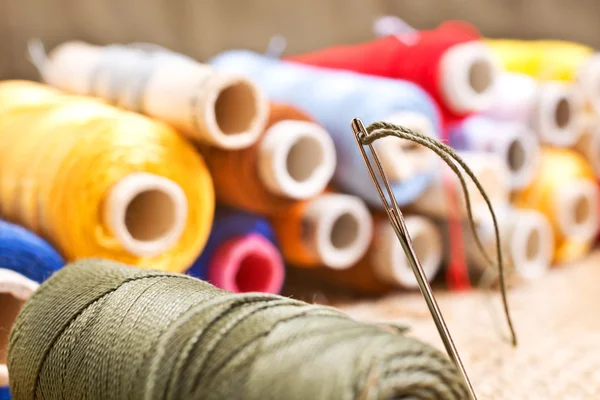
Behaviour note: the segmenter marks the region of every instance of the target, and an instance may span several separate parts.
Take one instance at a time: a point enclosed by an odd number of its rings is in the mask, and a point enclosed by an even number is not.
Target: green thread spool
[[[228,293],[191,277],[172,273],[142,270],[103,260],[84,260],[72,264],[55,274],[38,289],[23,307],[11,333],[8,360],[12,391],[15,400],[45,399],[156,399],[337,400],[413,399],[460,400],[466,398],[466,390],[456,369],[442,353],[393,329],[354,321],[338,310],[273,295]]]

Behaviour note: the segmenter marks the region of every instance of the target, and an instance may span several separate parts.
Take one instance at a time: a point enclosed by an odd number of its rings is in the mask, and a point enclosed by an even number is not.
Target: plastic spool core
[[[337,216],[331,228],[330,239],[333,246],[338,249],[343,249],[352,245],[358,239],[359,223],[354,215],[347,212]]]
[[[10,331],[22,306],[24,305],[25,301],[16,297],[11,293],[0,293],[0,364],[7,364],[8,346]],[[0,376],[0,382],[2,379]]]
[[[324,153],[320,142],[311,137],[306,136],[298,139],[288,151],[286,164],[288,173],[290,177],[298,182],[303,182],[309,179],[314,173],[317,168],[322,164],[324,157]]]
[[[527,154],[526,156],[527,151],[524,146],[524,145],[518,138],[514,138],[510,144],[508,150],[508,165],[511,170],[517,172],[521,170],[526,164]]]
[[[428,222],[418,219],[411,219],[406,221],[407,227],[412,239],[413,247],[418,258],[429,281],[434,278],[441,264],[442,256],[441,237],[435,227]],[[418,288],[418,283],[408,259],[401,245],[397,242],[394,243],[396,254],[395,259],[400,261],[396,263],[399,267],[394,276],[402,286],[408,288]],[[392,240],[396,237],[392,229],[391,233],[393,237]]]
[[[39,286],[37,283],[20,274],[8,269],[3,269],[0,265],[0,387],[4,386],[8,386],[8,370],[6,365],[7,361],[9,340],[10,332],[19,312],[26,301]]]
[[[441,83],[442,94],[447,105],[456,113],[461,113],[481,111],[488,109],[494,100],[495,94],[493,88],[498,75],[499,66],[491,51],[483,42],[469,42],[453,46],[446,51],[442,57],[440,65]]]
[[[311,228],[305,230],[305,239],[316,255],[326,267],[334,269],[347,269],[364,256],[370,244],[373,232],[373,223],[371,214],[363,201],[353,196],[337,194],[325,194],[310,201],[305,212],[304,218]]]
[[[274,124],[267,129],[259,145],[258,170],[259,178],[271,193],[294,199],[304,199],[312,197],[324,191],[335,171],[336,161],[335,145],[329,134],[320,126],[312,122],[293,120],[283,120]]]
[[[571,120],[571,105],[568,99],[562,96],[556,105],[554,116],[556,126],[562,129],[566,128],[570,124]]]
[[[589,217],[591,212],[591,208],[590,199],[586,197],[581,196],[576,199],[573,206],[573,210],[574,222],[579,225],[584,223]]]
[[[380,278],[395,286],[413,289],[419,286],[408,259],[401,245],[398,241],[394,230],[387,220],[381,220],[377,223],[375,235],[379,240],[378,248],[373,249],[371,254],[374,271]],[[414,249],[429,281],[435,276],[441,264],[443,254],[442,239],[438,230],[430,221],[418,216],[407,216],[406,225],[412,239]]]
[[[175,245],[185,229],[188,209],[187,199],[181,187],[171,180],[156,175],[145,173],[132,173],[119,181],[110,191],[106,199],[104,210],[104,220],[124,248],[134,254],[141,256],[154,256],[160,254]]]
[[[533,230],[527,235],[526,246],[526,250],[525,254],[528,261],[535,261],[540,251],[540,245],[541,239],[539,230]]]
[[[268,292],[273,273],[272,259],[261,253],[248,253],[240,260],[235,278],[235,283],[240,292]]]
[[[218,248],[210,262],[208,279],[214,284],[222,289],[234,292],[255,292],[276,293],[280,291],[284,278],[284,264],[278,249],[267,239],[259,235],[252,234],[246,236],[242,236],[231,239]]]
[[[469,83],[474,92],[479,94],[484,92],[490,88],[493,83],[493,78],[492,69],[488,61],[484,59],[480,59],[473,62],[469,69]]]
[[[152,189],[138,193],[129,203],[125,212],[125,225],[130,234],[135,240],[146,241],[150,241],[158,239],[166,233],[174,223],[175,219],[175,204],[171,198],[165,193],[161,191]]]
[[[257,114],[256,99],[254,88],[244,81],[238,81],[225,86],[219,93],[215,102],[215,114],[216,122],[220,130],[226,135],[233,135],[245,132],[251,129]]]
[[[547,218],[538,211],[528,210],[517,210],[509,217],[513,220],[512,232],[510,233],[509,248],[512,263],[513,267],[520,277],[526,280],[533,280],[543,276],[550,266],[552,257],[554,250],[552,228]]]
[[[560,228],[566,236],[574,238],[589,239],[597,233],[597,229],[598,221],[600,217],[598,207],[598,190],[594,182],[581,179],[582,180],[572,181],[568,186],[558,189],[555,197],[557,218]]]

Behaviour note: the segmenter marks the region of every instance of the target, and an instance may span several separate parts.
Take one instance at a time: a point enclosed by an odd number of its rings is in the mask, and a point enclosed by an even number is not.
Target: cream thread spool
[[[499,72],[499,64],[487,46],[480,42],[470,42],[451,47],[445,52],[440,61],[440,82],[443,96],[448,106],[457,113],[475,112],[487,110],[492,105],[494,94],[492,89]]]
[[[554,238],[551,224],[543,214],[535,210],[525,209],[510,209],[506,207],[500,207],[495,210],[501,238],[503,255],[508,265],[522,280],[531,281],[539,278],[545,274],[550,267],[554,251]],[[496,253],[494,228],[488,209],[480,209],[476,212],[480,215],[477,231],[488,256],[493,260]],[[482,272],[491,267],[479,250],[471,229],[465,229],[465,250],[467,259],[472,266]]]
[[[534,178],[540,163],[539,144],[533,133],[523,125],[519,124],[514,124],[505,137],[499,137],[492,144],[496,149],[497,153],[504,159],[509,171],[510,179],[510,188],[514,190],[527,186]]]
[[[561,187],[553,197],[555,213],[559,227],[565,236],[572,238],[583,240],[588,240],[596,235],[600,221],[600,211],[598,207],[599,201],[598,186],[593,182],[588,180],[580,179],[569,182],[569,185]]]
[[[359,199],[353,196],[337,194],[325,194],[309,202],[303,220],[303,224],[306,228],[304,232],[303,239],[319,257],[327,267],[334,269],[346,269],[359,260],[366,252],[370,243],[373,232],[373,225],[372,218],[365,204]]]
[[[498,156],[493,154],[470,152],[458,152],[459,155],[471,169],[483,187],[493,205],[502,205],[509,203],[509,173],[503,160]],[[443,175],[448,169],[444,166],[433,182],[417,200],[410,205],[411,210],[431,217],[443,218],[448,215],[447,189],[444,182]],[[484,199],[471,180],[466,179],[467,187],[470,193],[470,199],[473,210],[485,204]],[[466,216],[466,206],[460,183],[457,177],[453,174],[451,178],[452,186],[460,198],[460,212],[462,216]]]
[[[201,64],[190,58],[164,50],[149,51],[145,54],[135,47],[111,46],[104,48],[79,42],[69,42],[57,47],[51,52],[42,70],[44,80],[54,86],[80,94],[96,94],[112,101],[169,123],[182,130],[192,139],[227,149],[239,149],[249,146],[257,140],[265,125],[268,115],[267,99],[259,88],[246,78],[241,76],[218,73],[209,66]],[[116,82],[122,82],[121,93],[115,94]],[[144,66],[150,60],[151,64]]]
[[[524,74],[504,72],[500,74],[494,87],[492,104],[485,113],[494,118],[505,120],[520,121],[529,125],[543,142],[563,147],[573,145],[577,139],[577,110],[580,103],[573,89],[567,83],[550,81],[540,83],[533,78]]]
[[[275,194],[289,198],[302,199],[313,197],[325,190],[335,171],[336,161],[335,147],[333,141],[327,132],[316,123],[296,120],[284,120],[276,123],[267,129],[259,145],[258,170],[259,177],[268,190]]]
[[[399,182],[404,181],[420,173],[424,173],[430,169],[432,164],[436,162],[435,157],[431,151],[424,147],[406,140],[399,140],[396,138],[388,137],[378,140],[374,144],[383,167],[390,182]],[[412,112],[399,112],[389,116],[384,121],[404,126],[418,133],[429,136],[434,137],[434,128],[430,121],[425,115]]]
[[[583,62],[578,71],[577,76],[577,86],[584,96],[587,102],[596,113],[600,113],[600,53],[594,53],[593,55],[589,56],[585,62]]]
[[[147,173],[133,173],[120,180],[110,191],[103,206],[104,221],[114,235],[126,250],[138,256],[155,256],[169,249],[178,241],[185,229],[187,220],[188,208],[187,199],[184,192],[176,183],[163,177]]]
[[[411,266],[393,228],[385,218],[376,222],[373,235],[376,239],[376,246],[371,249],[369,255],[369,261],[376,275],[383,281],[394,286],[414,289],[419,288]],[[424,216],[408,215],[405,219],[407,229],[412,239],[414,248],[429,281],[433,280],[440,268],[443,257],[443,247],[442,236],[436,225]]]
[[[11,270],[2,268],[0,264],[0,387],[9,385],[8,369],[6,364],[8,348],[8,340],[11,328],[16,318],[19,311],[23,305],[31,295],[39,286],[39,284],[28,278],[18,273]]]
[[[507,167],[510,176],[509,183],[512,190],[524,188],[530,184],[538,170],[540,162],[540,145],[535,135],[525,124],[518,122],[499,121],[485,116],[471,116],[455,126],[451,128],[449,136],[451,146],[458,150],[464,150],[496,154],[503,159]]]
[[[582,123],[582,131],[574,148],[585,157],[592,167],[597,178],[600,177],[600,126],[599,121],[595,118],[591,118]]]

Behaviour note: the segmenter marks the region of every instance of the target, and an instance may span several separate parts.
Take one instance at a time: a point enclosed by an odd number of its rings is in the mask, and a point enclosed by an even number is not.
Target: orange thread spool
[[[348,268],[359,260],[365,253],[371,240],[373,228],[372,223],[372,218],[364,202],[357,197],[349,195],[326,193],[312,199],[297,203],[279,215],[272,218],[273,226],[285,260],[292,265],[300,267],[317,267],[322,265],[335,269],[341,269]]]
[[[320,281],[331,287],[340,288],[360,295],[375,296],[401,289],[414,290],[419,287],[411,267],[393,229],[385,215],[377,214],[374,218],[374,236],[368,251],[362,259],[350,268],[342,270],[334,270],[326,268],[319,268],[303,271],[303,277]],[[405,219],[408,230],[413,240],[413,246],[429,280],[433,279],[440,269],[443,256],[443,246],[441,233],[435,224],[427,218],[415,215],[409,215]]]
[[[333,174],[335,166],[335,149],[332,141],[327,132],[317,125],[308,115],[296,108],[285,104],[271,104],[269,118],[266,129],[257,143],[247,148],[235,151],[228,151],[215,148],[204,147],[202,151],[213,178],[217,200],[227,205],[264,215],[273,215],[281,212],[299,200],[311,197],[323,191]],[[281,162],[277,165],[272,164],[273,175],[284,170],[300,169],[298,177],[294,177],[295,173],[287,171],[286,180],[291,184],[284,188],[272,183],[267,173],[261,175],[261,167],[270,162],[263,150],[267,139],[272,144],[289,139],[288,135],[298,135],[298,142],[290,143],[289,148],[283,150],[287,163]],[[281,123],[296,121],[303,123],[290,128],[286,127],[273,133],[275,126],[281,127]],[[277,136],[267,138],[272,133]]]

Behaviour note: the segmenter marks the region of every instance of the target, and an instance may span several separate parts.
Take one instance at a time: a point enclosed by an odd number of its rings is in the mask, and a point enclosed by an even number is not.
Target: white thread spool
[[[7,359],[9,336],[12,327],[21,308],[34,291],[39,287],[39,284],[16,272],[0,267],[0,387],[9,385],[8,369],[6,364]]]
[[[590,123],[585,123],[586,127],[582,131],[574,148],[585,157],[592,167],[597,177],[600,177],[600,125],[595,117]]]
[[[600,53],[593,53],[580,67],[577,77],[577,82],[579,90],[582,92],[586,100],[597,114],[600,113]]]
[[[398,240],[395,232],[388,220],[378,220],[375,225],[374,234],[377,239],[377,246],[373,247],[369,255],[371,265],[376,275],[383,281],[395,286],[413,289],[418,288],[418,284],[411,266],[401,245]],[[443,257],[443,248],[442,237],[436,225],[425,217],[414,215],[405,216],[406,227],[412,239],[415,252],[429,281],[433,280],[440,268]]]
[[[305,233],[303,240],[316,252],[324,265],[333,269],[347,269],[363,257],[369,246],[373,232],[373,224],[371,215],[364,202],[355,196],[338,194],[325,194],[310,201],[304,216],[304,222],[308,228]]]
[[[533,133],[524,124],[514,124],[506,124],[506,135],[495,138],[497,139],[490,144],[495,147],[496,152],[505,160],[509,174],[509,185],[512,190],[524,188],[532,182],[539,166],[540,158],[540,147],[538,142]]]
[[[383,167],[390,182],[395,183],[401,182],[411,178],[430,169],[432,163],[436,162],[435,156],[430,150],[423,146],[407,140],[399,140],[393,137],[387,137],[377,140],[374,144]],[[434,135],[434,128],[428,118],[423,114],[411,112],[398,112],[385,119],[386,122],[392,123],[404,126],[420,134],[433,137]]]
[[[470,42],[453,46],[445,52],[440,61],[439,72],[441,79],[442,94],[448,107],[457,113],[478,112],[488,109],[491,105],[494,97],[493,88],[500,70],[499,64],[489,47],[480,42]]]
[[[259,177],[263,183],[272,193],[289,198],[300,199],[310,198],[324,191],[335,172],[336,162],[335,146],[328,132],[316,123],[294,120],[284,120],[274,124],[267,129],[259,145],[258,168]]]
[[[525,124],[517,122],[499,121],[482,115],[469,117],[457,127],[456,131],[451,132],[450,144],[456,149],[462,149],[472,151],[478,151],[495,154],[503,159],[507,167],[510,176],[509,183],[512,190],[523,188],[530,184],[536,174],[540,161],[540,147],[537,139],[534,134]]]
[[[184,231],[187,223],[188,207],[187,199],[181,187],[172,181],[163,177],[147,173],[132,173],[115,184],[108,194],[103,210],[104,222],[120,243],[126,250],[135,255],[151,257],[163,253],[176,244]]]
[[[502,247],[503,257],[507,266],[513,269],[521,279],[528,281],[537,279],[544,275],[550,267],[554,250],[554,238],[552,228],[547,218],[541,213],[535,210],[517,210],[504,207],[495,208]],[[491,260],[496,260],[496,241],[493,223],[489,210],[481,208],[478,212],[480,215],[477,232],[487,254]],[[478,269],[482,271],[490,267],[478,248],[472,230],[465,228],[465,254],[469,263]]]
[[[185,132],[191,139],[226,149],[238,149],[250,146],[256,141],[263,130],[268,116],[268,101],[260,89],[245,77],[214,72],[210,66],[201,64],[190,58],[164,50],[143,50],[135,47],[117,46],[100,47],[78,42],[67,42],[52,51],[42,69],[42,76],[47,83],[65,90],[80,94],[96,95],[169,123]]]
[[[493,154],[472,152],[458,152],[458,154],[470,168],[483,187],[492,204],[500,205],[507,204],[509,200],[509,174],[503,160],[498,156]],[[444,164],[432,183],[418,199],[411,204],[411,209],[416,212],[438,218],[448,217],[449,205],[453,203],[448,199],[447,187],[444,181],[444,175],[449,174],[453,190],[457,194],[459,203],[459,210],[462,216],[467,216],[465,201],[459,179],[450,171],[448,167]],[[469,191],[472,208],[475,209],[485,205],[485,201],[474,184],[467,175],[463,173]]]
[[[540,83],[531,77],[523,74],[506,72],[499,75],[494,90],[493,103],[485,114],[498,119],[524,122],[532,127],[542,142],[562,147],[573,145],[577,139],[577,120],[576,116],[580,102],[571,87],[561,82],[548,82]]]
[[[581,179],[572,181],[558,189],[554,195],[554,210],[558,223],[559,227],[565,236],[582,240],[587,240],[596,235],[600,221],[600,213],[598,208],[599,196],[597,185],[593,182]]]

